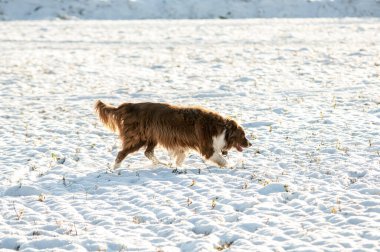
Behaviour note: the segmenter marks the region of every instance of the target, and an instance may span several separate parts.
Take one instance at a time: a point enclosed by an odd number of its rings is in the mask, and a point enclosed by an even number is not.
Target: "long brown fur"
[[[96,101],[95,108],[102,123],[111,130],[118,133],[122,142],[122,149],[118,154],[114,164],[118,165],[130,153],[138,150],[142,147],[146,147],[145,155],[152,160],[154,159],[154,149],[158,144],[171,151],[185,151],[189,149],[195,150],[202,154],[207,160],[214,154],[213,142],[212,138],[225,132],[226,145],[224,151],[236,146],[247,147],[251,145],[246,138],[243,130],[234,120],[226,119],[214,112],[198,107],[182,107],[161,103],[124,103],[117,107],[107,105],[100,101]]]

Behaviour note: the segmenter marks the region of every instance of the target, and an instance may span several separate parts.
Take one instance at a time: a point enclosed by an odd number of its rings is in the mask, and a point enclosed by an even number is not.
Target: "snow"
[[[204,251],[220,250],[235,251],[353,251],[379,251],[380,209],[380,81],[380,28],[378,19],[263,19],[259,20],[91,21],[12,21],[0,23],[0,249],[32,251],[45,250],[106,251]],[[123,102],[156,101],[187,105],[200,105],[236,119],[243,125],[253,146],[241,153],[232,150],[227,158],[233,167],[223,169],[207,164],[195,152],[186,159],[182,168],[176,170],[162,165],[154,166],[141,152],[128,156],[120,168],[113,172],[109,171],[118,150],[118,138],[102,126],[92,110],[97,99],[116,105]],[[167,151],[159,150],[158,156],[164,163],[168,161]]]
[[[9,20],[22,20],[26,19],[30,20],[43,19],[104,19],[108,20],[133,19],[204,19],[217,18],[221,19],[242,18],[279,18],[334,17],[380,17],[380,2],[376,0],[285,0],[278,1],[274,0],[191,0],[184,1],[174,0],[169,1],[165,0],[63,0],[51,0],[47,1],[35,0],[4,0],[0,2],[0,19]]]

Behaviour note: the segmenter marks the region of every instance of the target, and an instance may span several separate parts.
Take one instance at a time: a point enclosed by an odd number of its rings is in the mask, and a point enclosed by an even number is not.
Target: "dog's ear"
[[[232,120],[227,120],[226,124],[225,125],[226,131],[225,135],[226,134],[225,138],[229,144],[232,140],[232,139],[235,135],[236,127],[237,129],[236,122]]]
[[[233,129],[235,126],[235,122],[232,120],[227,120],[226,125],[226,129],[229,130]]]

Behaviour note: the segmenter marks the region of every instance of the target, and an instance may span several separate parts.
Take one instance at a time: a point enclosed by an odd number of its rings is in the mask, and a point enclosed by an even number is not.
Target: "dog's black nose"
[[[248,143],[248,147],[251,147],[252,145],[249,141]]]

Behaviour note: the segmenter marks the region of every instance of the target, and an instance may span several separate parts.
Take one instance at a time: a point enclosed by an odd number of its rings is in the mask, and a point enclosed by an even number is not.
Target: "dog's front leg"
[[[214,152],[212,156],[208,159],[214,162],[220,166],[221,167],[225,167],[227,164],[227,162],[222,155],[216,152]]]

